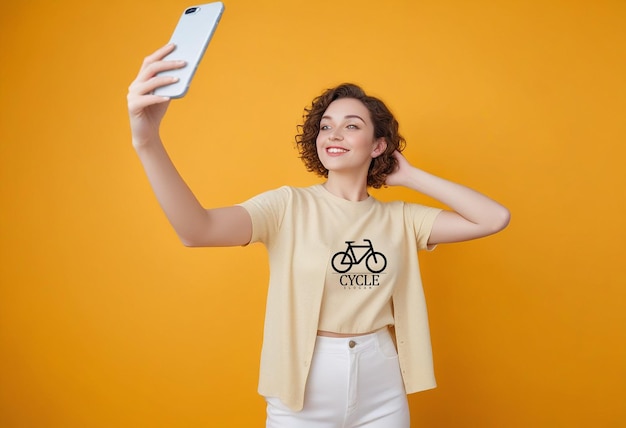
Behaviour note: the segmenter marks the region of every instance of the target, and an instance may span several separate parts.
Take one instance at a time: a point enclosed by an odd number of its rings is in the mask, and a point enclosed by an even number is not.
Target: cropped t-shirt
[[[394,325],[400,365],[407,394],[435,387],[428,322],[416,251],[426,248],[432,225],[440,209],[402,202],[381,202],[372,197],[355,203],[330,194],[321,184],[302,188],[284,187],[263,193],[241,204],[250,215],[253,225],[251,242],[261,242],[266,246],[269,254],[270,272],[259,382],[259,394],[278,398],[294,411],[302,409],[305,387],[318,329],[328,328],[332,331],[353,333],[372,331],[372,322]],[[335,287],[333,291],[360,302],[337,317],[324,315],[324,311],[337,310],[332,306],[339,303],[331,298],[323,300],[327,287]]]

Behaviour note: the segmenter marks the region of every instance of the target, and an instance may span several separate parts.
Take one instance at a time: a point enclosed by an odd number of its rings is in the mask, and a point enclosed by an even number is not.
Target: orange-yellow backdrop
[[[411,161],[427,170],[478,188],[509,206],[514,220],[503,234],[475,242],[445,246],[421,256],[431,319],[438,389],[410,396],[414,427],[626,427],[625,153],[626,133],[626,4],[622,1],[477,1],[431,0],[347,1],[231,0],[187,98],[172,103],[162,134],[178,167],[206,205],[231,204],[281,184],[308,185],[319,180],[305,172],[293,147],[293,137],[304,106],[325,87],[351,80],[386,100],[399,118]],[[4,428],[47,427],[263,427],[264,405],[256,390],[267,274],[264,248],[188,249],[180,245],[160,211],[130,144],[124,95],[144,56],[166,42],[186,2],[181,0],[99,1],[5,2],[1,5],[0,130],[0,426]],[[427,203],[432,202],[403,188],[376,191],[382,199],[400,198]]]

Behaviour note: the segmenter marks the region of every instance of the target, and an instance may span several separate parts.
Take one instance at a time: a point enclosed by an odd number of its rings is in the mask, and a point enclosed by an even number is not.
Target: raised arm
[[[438,200],[451,209],[440,213],[435,220],[429,239],[429,245],[464,241],[479,238],[493,234],[505,228],[509,224],[510,214],[508,209],[492,199],[470,188],[444,179],[431,174],[412,166],[401,153],[395,151],[394,155],[398,161],[398,167],[395,172],[387,177],[386,184],[391,185],[401,185],[412,189]]]
[[[130,85],[127,98],[132,136],[132,143],[139,157],[159,203],[183,244],[187,246],[228,246],[245,245],[250,241],[252,230],[251,220],[244,208],[237,206],[213,209],[204,209],[177,171],[160,139],[159,128],[169,104],[169,99],[150,94],[157,88],[175,82],[173,78],[165,76],[155,76],[158,72],[170,70],[186,66],[180,61],[164,61],[163,58],[174,49],[174,45],[167,45],[146,57],[136,78]]]

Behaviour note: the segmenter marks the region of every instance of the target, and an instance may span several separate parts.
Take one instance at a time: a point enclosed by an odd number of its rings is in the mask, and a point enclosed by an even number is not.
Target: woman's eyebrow
[[[364,123],[366,123],[364,119],[361,117],[357,115],[347,115],[343,118],[346,119],[348,119],[355,118],[360,120]],[[328,116],[324,116],[320,119],[324,120],[324,119],[328,120],[332,120],[332,117]]]

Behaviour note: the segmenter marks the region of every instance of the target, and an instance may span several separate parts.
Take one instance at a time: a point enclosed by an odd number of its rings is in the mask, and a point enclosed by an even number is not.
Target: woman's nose
[[[333,141],[334,140],[338,140],[342,139],[342,137],[341,133],[336,130],[334,130],[330,132],[329,136],[329,140]]]

